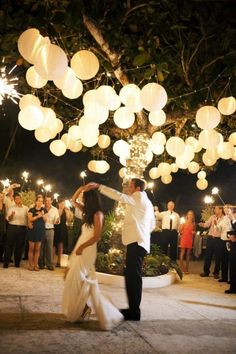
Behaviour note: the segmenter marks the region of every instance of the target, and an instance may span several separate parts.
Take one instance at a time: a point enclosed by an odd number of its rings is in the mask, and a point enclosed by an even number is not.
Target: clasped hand
[[[81,255],[83,251],[83,249],[84,249],[82,245],[80,245],[76,250],[76,255]]]

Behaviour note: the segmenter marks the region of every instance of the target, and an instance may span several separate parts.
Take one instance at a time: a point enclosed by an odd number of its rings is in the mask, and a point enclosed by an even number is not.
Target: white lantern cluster
[[[108,162],[104,160],[90,160],[88,164],[88,169],[93,172],[95,173],[104,174],[110,169],[110,166]]]
[[[198,179],[196,183],[197,188],[201,190],[205,190],[208,186],[208,181],[206,179],[206,172],[202,170],[197,174]]]

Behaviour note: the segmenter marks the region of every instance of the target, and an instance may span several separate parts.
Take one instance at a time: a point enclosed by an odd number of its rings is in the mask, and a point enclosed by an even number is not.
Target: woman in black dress
[[[6,209],[4,203],[3,204],[4,197],[3,193],[0,192],[0,262],[4,261],[3,260],[4,247],[6,231],[6,218],[5,220]]]
[[[45,219],[46,221],[45,215],[47,212],[43,205],[43,200],[42,196],[37,196],[34,207],[29,209],[28,216],[28,231],[29,251],[28,253],[29,267],[28,269],[32,271],[32,270],[39,271],[38,262],[40,251],[41,243],[45,236]]]
[[[59,199],[58,204],[58,209],[60,218],[60,222],[59,224],[55,224],[55,228],[54,245],[57,251],[57,257],[58,255],[57,262],[57,267],[61,267],[60,266],[61,255],[63,254],[63,250],[67,247],[68,243],[68,235],[67,222],[71,222],[73,219],[73,214],[70,210],[70,209],[65,206],[65,200],[63,199]]]

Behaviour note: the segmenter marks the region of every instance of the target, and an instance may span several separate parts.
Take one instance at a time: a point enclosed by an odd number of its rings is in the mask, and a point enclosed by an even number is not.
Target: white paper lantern
[[[64,74],[67,69],[68,62],[67,57],[65,53],[59,46],[52,44],[48,44],[43,46],[38,50],[37,57],[35,61],[35,69],[38,74],[43,78],[49,80],[55,80]]]
[[[178,167],[176,163],[171,163],[170,167],[171,165],[171,172],[173,173],[177,173],[178,171]]]
[[[128,84],[124,86],[123,86],[120,91],[119,94],[120,99],[123,104],[125,105],[127,101],[127,100],[131,95],[135,95],[139,94],[139,96],[141,91],[140,89],[137,85],[133,84]]]
[[[103,149],[105,149],[110,145],[111,141],[110,137],[107,135],[103,134],[99,136],[98,139],[98,146]]]
[[[196,152],[200,152],[202,149],[202,147],[199,141],[194,137],[191,136],[189,137],[185,140],[185,144],[188,145],[192,146],[195,153]]]
[[[27,106],[19,112],[18,116],[18,120],[20,124],[23,128],[32,131],[30,130],[34,130],[40,127],[44,119],[43,114],[40,108],[32,105],[28,105],[30,106]]]
[[[117,109],[114,114],[114,121],[117,126],[122,129],[126,129],[130,128],[133,124],[135,120],[135,116],[129,109],[125,107],[120,107],[122,108]]]
[[[236,99],[232,96],[228,97],[225,97],[221,99],[220,100],[218,103],[218,110],[224,115],[229,115],[233,114],[236,110]]]
[[[151,150],[149,149],[148,149],[145,155],[147,162],[147,164],[151,163],[153,159],[153,154]]]
[[[90,131],[96,131],[98,129],[99,125],[98,123],[89,119],[85,116],[82,116],[79,121],[79,127],[81,128],[81,132],[84,134],[89,134]]]
[[[96,172],[100,174],[105,174],[110,168],[109,162],[108,164],[107,161],[103,160],[99,160],[101,161],[96,161]]]
[[[58,139],[53,141],[50,144],[49,148],[52,153],[56,156],[59,156],[57,157],[64,155],[66,151],[66,145],[62,140]]]
[[[126,163],[127,163],[128,156],[120,156],[119,159],[120,164],[124,166],[125,167],[126,167]]]
[[[97,73],[99,69],[99,62],[95,54],[87,50],[81,50],[74,54],[71,60],[71,66],[77,77],[82,80],[87,80],[93,78]]]
[[[119,96],[122,103],[131,111],[136,113],[142,110],[143,107],[140,98],[140,94],[141,90],[140,89],[137,85],[133,84],[127,84],[129,85],[125,85],[120,91]]]
[[[63,122],[58,118],[56,118],[57,128],[57,133],[60,133],[63,129]]]
[[[83,146],[81,142],[77,140],[73,140],[73,142],[71,142],[69,147],[70,151],[74,152],[75,153],[79,152],[79,150],[80,152]]]
[[[49,129],[46,127],[40,127],[36,129],[34,133],[36,140],[37,140],[42,143],[48,142],[51,138],[51,133],[50,129]]]
[[[88,135],[89,134],[84,134],[82,133],[81,137],[81,141],[84,146],[89,147],[95,146],[97,143],[98,142],[99,130],[92,132]]]
[[[125,141],[121,139],[119,140],[117,140],[113,145],[113,150],[114,154],[120,157],[121,156],[125,157],[129,157],[130,153],[130,148],[129,144]]]
[[[48,37],[44,37],[40,35],[40,32],[36,29],[34,27],[23,32],[20,36],[18,40],[18,49],[23,58],[27,60],[28,62],[32,64],[35,62],[39,48],[47,44],[50,44],[50,41]]]
[[[164,145],[161,145],[153,143],[151,145],[152,152],[156,155],[161,155],[164,151]]]
[[[211,160],[216,160],[214,161],[218,160],[219,156],[217,152],[217,148],[212,148],[214,149],[207,149],[204,154],[205,154],[206,157]]]
[[[229,141],[232,145],[236,145],[236,132],[232,132],[234,133],[230,133],[232,134],[230,135],[228,141],[229,139]]]
[[[73,81],[73,82],[71,86],[70,87],[68,86],[64,88],[63,88],[62,92],[64,96],[70,99],[75,99],[82,95],[83,89],[83,85],[81,81],[77,78]]]
[[[144,108],[149,111],[158,111],[160,110],[166,105],[167,101],[167,94],[164,88],[160,85],[156,83],[149,83],[143,87],[140,94],[141,102]]]
[[[68,130],[68,135],[74,140],[79,140],[81,137],[81,128],[77,125],[72,125]]]
[[[73,70],[69,67],[67,67],[63,74],[58,78],[54,80],[54,83],[56,87],[62,90],[67,90],[71,88],[76,80],[76,76]]]
[[[161,162],[158,167],[159,172],[161,176],[163,176],[170,175],[171,173],[171,168],[170,164],[163,162]]]
[[[234,147],[234,152],[231,158],[232,158],[232,160],[236,161],[236,147]]]
[[[213,166],[216,162],[218,160],[208,158],[207,153],[206,155],[206,151],[202,156],[202,160],[205,165],[209,167],[209,166]]]
[[[161,176],[159,171],[158,167],[154,167],[149,170],[149,175],[151,179],[156,179],[160,177]]]
[[[106,108],[109,109],[112,107],[113,99],[116,95],[116,93],[114,89],[111,86],[107,85],[101,85],[96,91],[96,99],[97,103]]]
[[[23,96],[22,96],[19,102],[19,107],[21,110],[30,105],[31,105],[35,106],[40,107],[41,104],[39,98],[31,94],[27,94]]]
[[[197,188],[201,190],[205,190],[208,186],[208,181],[205,179],[199,179],[196,183]]]
[[[187,169],[189,164],[189,161],[183,158],[182,154],[180,157],[179,155],[176,159],[176,165],[179,167],[177,168],[183,169]]]
[[[192,146],[190,145],[185,145],[183,154],[182,154],[176,158],[178,158],[184,160],[187,162],[190,162],[194,157],[194,151]]]
[[[127,171],[128,170],[124,167],[122,167],[119,171],[119,175],[122,179],[125,178]]]
[[[84,116],[90,120],[97,124],[103,124],[108,118],[109,114],[109,110],[103,106],[102,106],[96,102],[92,102],[94,103],[87,104],[85,107],[84,112]]]
[[[161,179],[162,183],[166,184],[170,184],[172,181],[172,176],[170,175],[164,175],[166,176],[161,176]]]
[[[97,96],[97,90],[95,89],[91,90],[88,90],[83,96],[83,100],[82,98],[83,102],[84,106],[85,106],[96,103],[97,101],[96,94]]]
[[[154,112],[155,111],[150,112],[148,118],[150,123],[154,126],[160,126],[164,124],[166,120],[166,115],[164,111],[162,110],[158,111]]]
[[[68,133],[66,133],[61,136],[61,140],[65,143],[67,149],[70,149],[70,146],[74,146],[73,145],[75,141]]]
[[[155,144],[161,145],[165,145],[166,141],[166,137],[165,134],[164,134],[161,132],[155,132],[152,136],[152,142]]]
[[[203,148],[208,149],[215,148],[220,142],[220,138],[218,133],[216,130],[212,129],[213,130],[202,130],[200,134],[199,135],[199,141]]]
[[[208,130],[213,129],[220,123],[221,117],[220,113],[217,108],[216,108],[212,106],[203,106],[205,107],[201,107],[197,112],[196,117],[196,122],[199,128]]]
[[[96,161],[95,160],[91,160],[89,161],[87,166],[90,171],[95,172],[97,171],[95,171],[96,169]]]
[[[206,172],[202,170],[203,171],[198,172],[197,176],[199,180],[200,179],[205,179],[206,177]]]
[[[120,99],[118,95],[114,95],[116,96],[112,96],[112,97],[109,104],[109,109],[110,111],[114,111],[118,109],[120,107],[121,103]]]
[[[222,142],[224,143],[220,143],[217,147],[217,152],[220,158],[225,159],[229,159],[233,156],[234,152],[234,146],[229,142]]]
[[[197,162],[193,161],[191,161],[188,165],[188,169],[191,174],[194,174],[198,172],[200,168],[199,164]]]
[[[177,137],[172,137],[168,139],[166,145],[166,149],[169,155],[175,157],[177,157],[183,154],[185,148],[185,144],[183,140],[181,138]]]
[[[33,87],[34,88],[41,88],[47,84],[47,80],[39,76],[37,72],[35,70],[34,66],[33,66],[29,68],[26,73],[26,80],[29,86]]]

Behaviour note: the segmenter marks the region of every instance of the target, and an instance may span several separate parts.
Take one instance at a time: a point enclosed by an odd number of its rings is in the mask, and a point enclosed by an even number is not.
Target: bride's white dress
[[[82,255],[76,256],[75,251],[79,245],[90,239],[93,235],[94,229],[84,224],[82,227],[82,233],[69,259],[69,270],[66,277],[62,302],[62,309],[69,322],[76,322],[81,320],[81,316],[87,303],[94,311],[99,321],[101,329],[108,330],[116,326],[119,322],[123,320],[123,316],[116,307],[112,304],[110,300],[101,293],[96,279],[95,270],[95,264],[97,252],[97,245],[96,243],[84,249]]]

